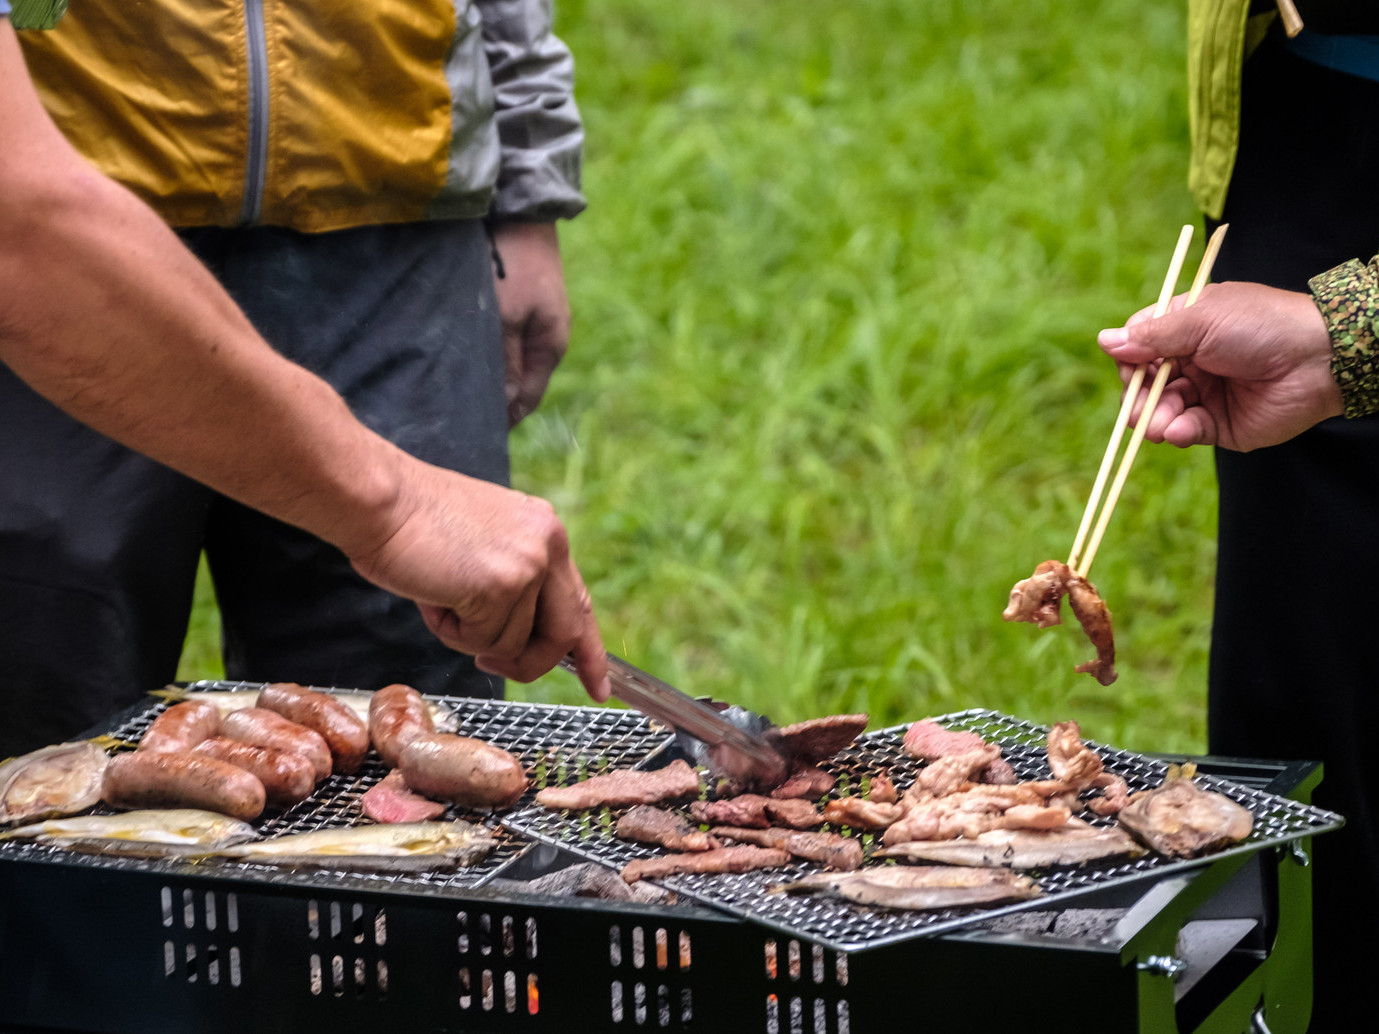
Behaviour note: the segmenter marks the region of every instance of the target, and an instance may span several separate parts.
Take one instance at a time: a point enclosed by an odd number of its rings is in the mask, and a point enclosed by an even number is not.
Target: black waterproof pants
[[[1353,421],[1333,419],[1283,445],[1244,454],[1217,450],[1220,508],[1217,590],[1210,665],[1209,739],[1212,752],[1229,755],[1323,760],[1325,775],[1314,802],[1344,814],[1348,826],[1315,841],[1315,1033],[1348,1030],[1347,1007],[1369,999],[1372,961],[1348,942],[1358,932],[1379,928],[1379,833],[1374,812],[1379,781],[1379,636],[1375,631],[1375,593],[1379,586],[1379,416]],[[1248,280],[1305,292],[1308,278],[1354,257],[1366,261],[1379,251],[1379,83],[1337,73],[1290,56],[1271,38],[1246,62],[1241,148],[1223,219],[1231,224],[1215,273],[1216,280]]]
[[[337,549],[237,504],[75,423],[0,367],[0,758],[76,734],[176,677],[200,552],[207,552],[221,609],[227,677],[373,689],[398,680],[429,692],[500,696],[503,685],[430,636],[413,604],[376,589],[354,573]],[[487,238],[479,222],[437,222],[304,235],[273,228],[189,231],[184,235],[274,347],[332,383],[364,423],[421,459],[506,484],[508,467],[502,348]]]

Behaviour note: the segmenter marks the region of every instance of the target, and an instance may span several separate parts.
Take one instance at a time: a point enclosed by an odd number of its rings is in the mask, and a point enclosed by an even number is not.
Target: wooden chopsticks
[[[1160,365],[1106,498],[1102,503],[1102,494],[1147,371],[1147,366],[1137,366],[1126,388],[1123,402],[1076,535],[1068,566],[1081,577],[1086,578],[1134,460],[1172,370],[1172,359],[1165,359]],[[1168,311],[1174,291],[1193,232],[1191,224],[1182,228],[1153,316],[1157,319]],[[1208,281],[1228,225],[1222,223],[1209,240],[1183,307],[1190,306],[1195,302]],[[1084,541],[1099,506],[1101,511],[1084,552]]]

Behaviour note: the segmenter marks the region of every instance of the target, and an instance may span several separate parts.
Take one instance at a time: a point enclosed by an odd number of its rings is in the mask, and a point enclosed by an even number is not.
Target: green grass
[[[1145,447],[1092,572],[1116,617],[1121,679],[1107,690],[1071,670],[1091,649],[1074,626],[1043,631],[999,619],[1011,584],[1047,557],[1065,558],[1118,405],[1119,383],[1093,336],[1155,298],[1181,223],[1197,221],[1187,195],[1182,4],[987,0],[668,4],[655,0],[564,0],[557,25],[578,56],[578,94],[587,125],[586,214],[561,231],[576,324],[570,352],[541,408],[513,434],[515,483],[553,500],[566,519],[610,649],[691,691],[726,698],[785,721],[841,710],[870,710],[874,727],[967,707],[990,707],[1043,722],[1076,717],[1091,738],[1136,749],[1202,750],[1216,504],[1209,451]],[[557,703],[583,700],[573,678],[558,672],[509,695]]]

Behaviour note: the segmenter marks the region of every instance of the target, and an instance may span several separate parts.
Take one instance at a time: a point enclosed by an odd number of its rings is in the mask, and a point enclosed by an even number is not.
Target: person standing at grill
[[[1189,311],[1102,337],[1117,360],[1145,355],[1138,343],[1152,341],[1167,355],[1197,349],[1192,377],[1151,433],[1180,443],[1215,442],[1220,504],[1216,597],[1209,670],[1208,737],[1212,753],[1238,756],[1321,759],[1326,769],[1315,803],[1346,815],[1347,828],[1316,841],[1314,1031],[1350,1030],[1347,1007],[1368,979],[1368,962],[1348,947],[1353,931],[1379,924],[1379,831],[1370,740],[1379,724],[1379,655],[1372,646],[1372,596],[1379,579],[1379,550],[1369,545],[1379,524],[1379,427],[1369,366],[1374,342],[1375,266],[1358,262],[1379,250],[1379,143],[1374,114],[1379,105],[1379,5],[1296,0],[1305,28],[1290,39],[1270,1],[1192,0],[1189,10],[1192,188],[1210,229],[1223,220],[1231,225],[1215,269],[1219,285]]]
[[[565,530],[546,502],[416,459],[361,423],[325,381],[269,348],[220,286],[156,216],[129,192],[96,173],[73,151],[39,105],[10,22],[10,0],[0,2],[0,359],[13,396],[32,393],[19,413],[0,406],[0,444],[14,460],[13,437],[22,435],[34,456],[61,455],[76,489],[59,500],[29,465],[4,471],[12,506],[0,514],[0,541],[25,538],[37,554],[71,517],[116,523],[138,508],[151,523],[152,551],[182,541],[167,527],[183,515],[148,508],[105,483],[120,477],[103,462],[116,441],[168,465],[158,476],[169,482],[190,478],[327,541],[362,577],[417,604],[422,622],[449,648],[475,655],[486,671],[530,681],[572,651],[592,697],[607,698],[606,663],[587,592],[569,553]],[[25,685],[7,671],[0,693],[0,754],[12,754],[79,731],[110,713],[124,694],[145,692],[121,666],[136,645],[138,613],[111,602],[117,572],[100,551],[81,557],[83,567],[57,576],[7,547],[0,597],[6,643],[22,664],[37,654],[60,656],[79,676],[70,684]],[[104,445],[84,460],[68,459],[71,443]],[[14,622],[34,635],[16,651]],[[83,595],[87,609],[74,615],[66,597]],[[147,578],[157,581],[159,556],[153,555]],[[32,614],[16,609],[14,598],[28,599]],[[153,465],[130,453],[120,463]],[[71,515],[59,502],[88,512]]]
[[[573,100],[571,54],[551,33],[550,0],[426,0],[362,5],[341,0],[223,3],[206,0],[80,0],[52,30],[19,34],[44,106],[70,141],[101,170],[151,204],[182,235],[276,350],[328,380],[365,424],[419,459],[498,484],[508,483],[507,430],[535,407],[568,339],[569,317],[554,222],[585,207],[579,188],[582,129]],[[205,548],[220,605],[228,677],[373,688],[400,680],[427,692],[501,696],[503,683],[434,639],[409,603],[362,580],[338,549],[299,529],[271,519],[77,426],[10,375],[0,385],[0,662],[11,698],[81,698],[92,720],[174,677],[187,625],[198,558]],[[59,629],[82,627],[89,651],[71,651]],[[17,15],[48,0],[13,0]],[[82,728],[46,726],[43,736]]]

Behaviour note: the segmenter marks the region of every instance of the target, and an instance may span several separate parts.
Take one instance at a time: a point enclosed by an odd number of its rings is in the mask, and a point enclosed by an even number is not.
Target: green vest
[[[1238,147],[1242,68],[1245,59],[1263,37],[1276,11],[1249,17],[1250,0],[1188,0],[1188,84],[1191,161],[1189,171],[1189,188],[1200,209],[1213,218],[1220,218]]]

